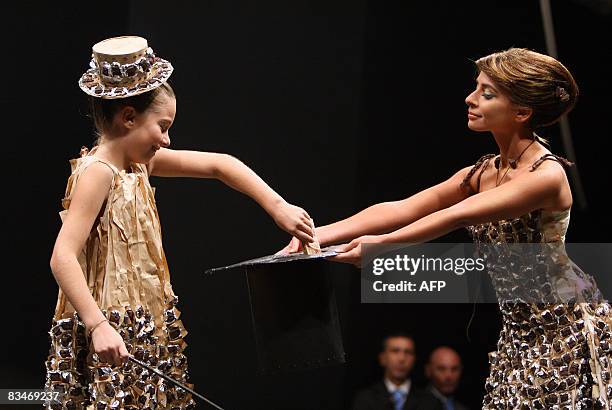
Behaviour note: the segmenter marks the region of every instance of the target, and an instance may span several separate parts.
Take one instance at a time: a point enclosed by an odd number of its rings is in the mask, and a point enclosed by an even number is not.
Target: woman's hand
[[[126,362],[128,360],[129,354],[122,338],[118,333],[108,322],[104,322],[94,329],[91,335],[94,351],[99,356],[100,361],[119,366]]]
[[[278,255],[287,255],[293,253],[301,252],[303,250],[301,241],[295,237],[293,237],[287,246],[282,249],[275,254]]]
[[[303,250],[303,245],[302,241],[295,237],[293,237],[287,246],[286,246],[275,254],[278,255],[289,255],[287,254],[302,252]],[[324,245],[320,240],[320,234],[322,231],[321,227],[316,227],[314,230],[315,239],[319,241],[319,245],[320,247]],[[312,218],[311,221],[312,223]]]
[[[298,242],[303,241],[310,243],[314,241],[314,227],[311,219],[307,212],[303,209],[283,201],[283,203],[274,209],[272,216],[278,226],[293,236],[297,238]]]
[[[361,267],[362,257],[362,243],[382,243],[382,236],[366,235],[355,239],[348,243],[338,249],[338,255],[334,257],[330,258],[330,260],[340,262],[354,264],[357,268]]]

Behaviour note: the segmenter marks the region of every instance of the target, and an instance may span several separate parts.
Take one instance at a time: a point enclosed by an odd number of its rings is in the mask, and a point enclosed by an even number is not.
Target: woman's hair
[[[479,71],[485,73],[509,98],[512,103],[521,106],[530,108],[534,111],[528,123],[532,130],[554,124],[565,114],[572,110],[575,105],[579,91],[577,84],[568,69],[562,64],[552,57],[522,48],[510,48],[510,49],[485,56],[475,61],[476,66]]]
[[[113,119],[116,113],[126,106],[132,106],[138,114],[142,113],[158,105],[161,101],[157,97],[163,94],[169,97],[175,98],[174,91],[168,82],[164,82],[162,85],[150,91],[137,95],[125,98],[111,99],[106,99],[90,97],[90,111],[96,130],[97,138],[96,145],[99,145],[103,133],[109,131],[112,126]]]

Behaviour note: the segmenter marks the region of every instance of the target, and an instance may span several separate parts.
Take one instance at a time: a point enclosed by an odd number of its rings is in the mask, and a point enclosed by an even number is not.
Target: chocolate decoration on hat
[[[89,69],[79,78],[79,86],[86,93],[91,96],[108,99],[124,98],[144,93],[153,90],[168,80],[173,71],[172,63],[155,55],[153,51],[144,38],[136,36],[124,36],[110,38],[97,43],[92,48],[92,58]]]

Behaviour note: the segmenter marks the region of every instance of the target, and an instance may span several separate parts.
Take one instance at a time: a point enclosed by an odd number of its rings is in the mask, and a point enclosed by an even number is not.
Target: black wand
[[[205,397],[196,392],[192,389],[188,387],[176,380],[166,375],[160,371],[137,359],[130,355],[129,360],[143,367],[175,385],[183,389],[219,410],[224,410],[222,408]]]

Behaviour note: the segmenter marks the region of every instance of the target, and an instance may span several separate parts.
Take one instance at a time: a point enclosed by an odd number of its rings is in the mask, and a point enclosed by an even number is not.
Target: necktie
[[[446,403],[445,410],[452,410],[456,409],[454,407],[453,399],[449,397],[448,399],[447,397]]]
[[[393,398],[395,410],[401,410],[403,407],[404,403],[406,399],[406,393],[405,393],[399,389],[396,389],[393,393]]]

